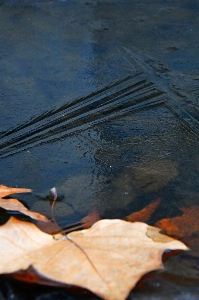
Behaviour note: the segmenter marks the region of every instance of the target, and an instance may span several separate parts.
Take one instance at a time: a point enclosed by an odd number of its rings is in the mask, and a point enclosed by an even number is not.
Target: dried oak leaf
[[[22,213],[34,219],[42,221],[49,221],[47,217],[36,212],[29,211],[21,202],[16,199],[11,198],[9,199],[4,199],[4,197],[10,195],[10,194],[23,193],[31,192],[32,191],[31,189],[21,188],[13,188],[2,185],[0,185],[0,207],[6,210],[13,211],[17,211]]]
[[[186,236],[190,236],[194,234],[199,232],[199,222],[198,224],[199,216],[199,206],[194,206],[190,207],[187,207],[179,209],[184,213],[180,216],[178,216],[171,218],[163,219],[157,222],[156,225],[159,228],[163,230],[168,234],[174,236],[178,238],[181,238]]]
[[[63,284],[81,287],[91,291],[103,299],[112,300],[121,300],[126,298],[139,279],[146,273],[152,270],[163,268],[162,261],[162,253],[167,249],[179,249],[186,250],[187,248],[183,243],[166,236],[159,233],[159,229],[140,222],[132,223],[120,220],[101,220],[97,222],[89,229],[73,232],[57,240],[52,236],[42,232],[33,224],[26,222],[20,221],[12,217],[8,222],[0,227],[0,255],[1,259],[0,270],[0,274],[10,273],[27,269],[31,266],[39,277],[45,279],[42,283],[49,281],[49,285],[52,283],[58,286]]]
[[[160,203],[161,199],[159,198],[149,204],[145,207],[139,211],[135,212],[134,212],[126,217],[126,221],[133,222],[144,222],[148,221],[155,210]]]
[[[199,217],[199,206],[195,205],[196,206],[180,208],[183,213],[181,216],[177,216],[172,218],[163,219],[157,222],[155,225],[166,233],[176,238],[179,238],[189,246],[191,250],[193,255],[198,257],[199,255],[198,248],[199,250],[199,221],[198,223]]]

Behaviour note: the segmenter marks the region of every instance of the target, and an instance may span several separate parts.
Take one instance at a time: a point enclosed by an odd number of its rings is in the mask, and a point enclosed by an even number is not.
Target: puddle
[[[50,215],[50,204],[47,196],[51,187],[56,186],[59,198],[54,214],[58,223],[62,226],[77,221],[88,213],[92,208],[97,206],[103,218],[122,218],[132,212],[142,208],[158,197],[161,197],[161,204],[150,220],[152,224],[161,219],[180,215],[180,207],[198,205],[199,125],[199,80],[198,71],[199,67],[197,39],[199,7],[196,2],[183,1],[174,3],[170,1],[149,1],[98,1],[1,1],[0,10],[1,46],[0,55],[0,107],[1,111],[0,126],[0,153],[1,183],[5,185],[32,188],[34,193],[27,195],[20,195],[19,199],[33,210]],[[145,289],[137,287],[130,295],[128,299],[196,299],[198,294],[198,251],[194,249],[187,254],[182,253],[167,260],[163,271],[155,273],[145,278]],[[25,292],[19,283],[1,277],[2,297],[9,299],[26,299]],[[64,291],[43,288],[34,290],[32,299],[52,299],[56,297],[60,299],[81,299],[81,297],[70,296]]]

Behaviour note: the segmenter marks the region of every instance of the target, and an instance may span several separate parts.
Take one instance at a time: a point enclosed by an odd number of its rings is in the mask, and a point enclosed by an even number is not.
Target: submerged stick
[[[55,219],[54,216],[54,206],[57,199],[57,191],[55,187],[54,187],[52,188],[51,188],[49,193],[51,197],[52,196],[53,197],[53,201],[51,207],[51,213],[53,221],[57,224]]]

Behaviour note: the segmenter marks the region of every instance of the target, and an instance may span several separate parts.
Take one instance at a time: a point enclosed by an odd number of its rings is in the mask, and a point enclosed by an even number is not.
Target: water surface
[[[0,8],[1,47],[0,52],[0,106],[1,110],[0,127],[0,153],[1,183],[5,185],[33,188],[33,194],[18,197],[30,208],[50,216],[50,203],[47,197],[49,189],[54,186],[58,189],[59,199],[55,208],[55,216],[60,226],[78,220],[94,207],[98,206],[101,217],[122,218],[132,212],[140,209],[158,197],[162,198],[161,203],[149,222],[153,225],[158,220],[180,214],[180,207],[198,205],[198,165],[199,129],[198,106],[199,84],[198,79],[199,57],[197,41],[199,28],[198,21],[198,2],[146,1],[70,1],[2,1]],[[198,299],[198,250],[170,258],[165,262],[166,268],[146,280],[146,291],[139,287],[131,293],[130,299]],[[2,278],[2,292],[7,300],[13,295],[13,299],[26,299],[25,290],[17,283]],[[33,299],[70,299],[69,295],[64,291],[35,288]]]

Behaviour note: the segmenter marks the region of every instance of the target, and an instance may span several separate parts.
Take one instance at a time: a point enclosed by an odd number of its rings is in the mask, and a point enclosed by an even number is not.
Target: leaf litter
[[[12,198],[6,199],[3,198],[11,194],[22,193],[28,193],[32,191],[31,189],[23,188],[12,188],[2,185],[0,185],[0,207],[6,210],[11,211],[17,211],[30,217],[36,220],[45,221],[49,221],[47,217],[36,212],[33,212],[27,209],[21,202],[16,199]]]
[[[29,222],[20,221],[12,216],[6,224],[0,226],[0,239],[1,243],[0,252],[0,256],[2,260],[0,267],[0,274],[11,274],[16,278],[25,280],[29,282],[57,286],[77,286],[90,291],[103,299],[112,300],[119,300],[126,299],[129,293],[143,275],[151,271],[163,268],[162,259],[162,255],[166,249],[175,250],[188,250],[188,248],[181,242],[160,233],[160,229],[141,222],[132,222],[137,220],[139,221],[148,220],[161,201],[157,199],[139,212],[135,212],[126,218],[128,221],[116,219],[110,220],[99,220],[99,215],[95,209],[78,223],[63,229],[58,228],[58,232],[53,234],[48,234],[42,231],[35,225]],[[2,199],[8,194],[21,192],[29,192],[32,190],[26,189],[14,189],[4,186],[0,186],[1,195],[1,201],[9,201],[14,199]],[[57,192],[54,187],[51,191],[53,195],[53,207],[57,197]],[[90,228],[77,231],[69,232],[80,228]],[[38,220],[37,215],[33,215],[32,217]],[[48,221],[47,226],[52,223]]]
[[[183,207],[180,209],[182,213],[182,215],[171,218],[166,218],[158,221],[155,225],[163,231],[164,233],[169,235],[175,238],[180,239],[186,243],[190,248],[191,246],[192,253],[193,255],[198,256],[199,240],[199,222],[198,224],[199,216],[199,208],[198,204],[190,207]]]
[[[87,289],[104,299],[111,300],[118,300],[125,299],[141,277],[146,273],[153,270],[163,268],[162,261],[162,254],[167,249],[173,250],[176,249],[187,250],[187,247],[181,242],[165,236],[161,234],[155,228],[155,235],[157,242],[152,238],[148,236],[153,229],[149,225],[139,222],[132,223],[121,220],[101,220],[97,222],[89,229],[69,233],[57,240],[52,236],[41,231],[33,224],[15,219],[12,216],[9,221],[0,227],[0,239],[1,241],[0,254],[2,261],[0,268],[0,274],[12,273],[22,269],[24,270],[31,266],[43,277],[50,281],[57,282],[57,287],[60,284],[72,285],[82,287]]]

